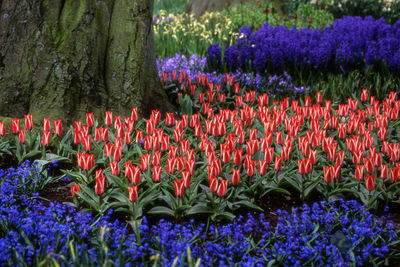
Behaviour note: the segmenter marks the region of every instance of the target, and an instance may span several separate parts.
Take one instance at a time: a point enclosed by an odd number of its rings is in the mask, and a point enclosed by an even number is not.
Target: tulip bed
[[[206,213],[214,221],[234,218],[234,212],[247,209],[260,210],[263,198],[271,194],[284,194],[305,201],[312,197],[330,198],[349,197],[358,199],[369,208],[377,208],[381,205],[399,203],[400,188],[399,183],[400,172],[399,115],[400,103],[394,91],[382,102],[368,96],[368,90],[363,90],[360,99],[349,98],[346,104],[333,105],[319,93],[315,97],[307,96],[297,100],[270,101],[268,94],[253,90],[243,91],[233,76],[227,74],[224,84],[209,83],[207,76],[199,76],[192,82],[183,71],[179,75],[163,73],[174,89],[183,114],[167,113],[165,120],[161,120],[161,112],[154,110],[149,119],[138,120],[137,108],[133,108],[131,116],[122,118],[107,111],[103,120],[95,120],[92,113],[88,113],[85,122],[76,121],[73,127],[64,134],[61,120],[55,120],[52,128],[49,117],[44,119],[43,131],[38,133],[33,130],[32,115],[26,115],[23,128],[20,119],[11,119],[11,131],[6,130],[4,122],[0,123],[1,136],[15,135],[15,143],[7,141],[8,150],[21,161],[30,158],[40,158],[43,165],[49,159],[73,164],[63,172],[73,180],[71,188],[75,206],[84,205],[101,216],[111,209],[126,214],[133,220],[140,219],[144,213],[164,215],[179,219]]]

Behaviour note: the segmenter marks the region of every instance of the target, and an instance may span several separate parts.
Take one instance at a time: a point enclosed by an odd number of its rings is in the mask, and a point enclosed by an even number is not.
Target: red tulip
[[[91,137],[92,136],[88,135],[84,137],[83,136],[82,141],[84,146],[84,150],[87,152],[91,150],[92,148],[91,141]]]
[[[15,134],[19,133],[20,129],[20,119],[12,119],[11,122],[12,129],[12,133]]]
[[[339,179],[340,169],[341,169],[340,165],[334,165],[333,167],[332,165],[333,175],[335,179]]]
[[[92,127],[94,124],[94,117],[93,113],[86,113],[86,122],[88,127]]]
[[[4,136],[6,134],[6,130],[4,122],[0,122],[0,136]]]
[[[232,169],[232,176],[231,180],[233,185],[238,185],[240,182],[240,169]]]
[[[135,202],[138,198],[138,187],[136,186],[131,186],[133,187],[128,187],[129,199],[131,202]]]
[[[317,103],[322,103],[322,94],[319,90],[317,93]]]
[[[342,139],[346,138],[347,131],[346,128],[346,123],[339,123],[338,127],[339,138]]]
[[[58,120],[54,120],[54,132],[56,136],[61,136],[63,132],[62,124],[62,120],[60,119]]]
[[[311,99],[309,95],[307,95],[306,98],[305,103],[305,107],[310,107],[311,105]]]
[[[367,89],[363,89],[362,92],[361,97],[361,101],[365,102],[366,100],[367,102],[368,96],[368,90]]]
[[[386,140],[387,134],[387,129],[384,127],[379,127],[378,136],[379,140],[383,141]]]
[[[137,107],[133,107],[132,109],[131,116],[131,120],[136,121],[138,120],[138,109]]]
[[[76,191],[77,192],[81,191],[80,190],[79,184],[74,184],[76,185],[71,185],[71,192],[72,196],[77,197]]]
[[[281,132],[276,132],[276,140],[277,144],[282,144],[282,137],[283,133]]]
[[[239,108],[242,106],[243,98],[242,96],[238,95],[236,95],[236,107]]]
[[[375,175],[371,174],[373,175],[366,175],[366,186],[367,190],[371,191],[372,190],[374,189],[375,185]]]
[[[162,167],[160,166],[154,165],[153,168],[153,173],[152,178],[154,182],[159,182],[161,179]]]
[[[50,123],[50,118],[44,118],[43,125],[43,131],[50,131],[51,128]]]
[[[89,127],[87,126],[83,126],[82,125],[81,130],[82,137],[85,137],[89,135]]]
[[[280,171],[282,167],[282,156],[278,157],[279,156],[275,157],[275,161],[274,168],[275,170]]]
[[[243,149],[234,149],[234,158],[233,160],[235,165],[238,166],[242,164],[242,159]]]
[[[382,154],[380,153],[376,153],[375,156],[375,166],[376,166],[380,167],[382,164]]]
[[[80,130],[74,130],[74,144],[80,144],[82,140],[82,135]]]
[[[144,149],[147,150],[151,150],[152,148],[152,144],[153,140],[152,136],[145,136],[144,141]]]
[[[356,164],[362,164],[363,155],[363,151],[357,150],[359,151],[354,151],[353,154],[353,163]]]
[[[122,153],[122,147],[121,145],[117,145],[117,143],[115,143],[114,148],[114,150],[113,157],[115,161],[119,161],[121,159]]]
[[[169,145],[169,135],[165,136],[163,136],[161,140],[161,150],[166,151],[168,149]]]
[[[272,147],[268,148],[265,152],[265,156],[264,158],[267,164],[271,163],[273,160],[274,147]]]
[[[188,159],[186,162],[186,167],[185,167],[190,173],[192,175],[194,174],[195,160],[193,159]]]
[[[101,194],[104,192],[105,184],[105,175],[104,177],[102,169],[98,169],[100,170],[96,170],[96,176],[95,181],[96,179],[95,190],[96,194],[100,195]]]
[[[43,136],[41,144],[44,146],[48,146],[50,143],[50,136],[51,132],[49,131],[44,131],[43,134]]]
[[[169,147],[169,151],[168,158],[175,158],[177,154],[178,148],[179,147],[173,146],[172,145]]]
[[[25,143],[26,139],[26,130],[21,129],[19,133],[19,142],[24,143]]]
[[[181,140],[179,145],[181,154],[183,154],[187,152],[190,146],[189,141],[188,139],[183,139]]]
[[[174,183],[175,191],[175,195],[176,197],[180,197],[184,195],[184,185],[183,181],[179,180],[175,180]]]
[[[220,184],[218,188],[217,193],[219,197],[223,197],[227,194],[228,180],[221,179]]]
[[[108,125],[112,125],[112,111],[106,111],[105,114],[105,124]]]
[[[161,163],[161,158],[162,152],[160,151],[154,151],[153,156],[152,164],[155,166],[156,165],[160,165]]]
[[[332,181],[334,177],[333,173],[333,169],[332,166],[327,167],[323,166],[324,178],[325,182],[328,184]]]
[[[190,186],[190,172],[188,171],[183,171],[181,174],[183,183],[185,188],[191,187]]]
[[[364,158],[364,166],[366,171],[370,173],[374,172],[375,163],[375,159],[371,157],[369,158]]]
[[[235,83],[234,86],[234,92],[235,94],[239,94],[240,92],[240,84],[239,83]]]
[[[185,166],[186,160],[186,158],[184,157],[176,157],[176,170],[179,171],[183,170]]]
[[[104,151],[105,157],[111,156],[113,153],[113,145],[109,142],[105,143],[104,144]]]
[[[119,166],[117,161],[113,161],[109,163],[111,170],[111,174],[117,176],[119,175],[120,169],[119,171]]]
[[[240,132],[237,142],[240,144],[243,144],[245,140],[246,132],[247,131],[244,131]]]
[[[363,177],[364,165],[356,165],[355,174],[355,178],[356,180],[360,180],[364,178]]]
[[[394,183],[398,181],[400,177],[400,167],[397,167],[397,166],[393,168],[390,172],[390,179],[391,183]]]
[[[384,179],[388,178],[388,169],[387,165],[381,165],[380,172],[380,177]]]
[[[250,160],[249,163],[249,165],[247,169],[247,175],[249,176],[253,176],[255,174],[256,162],[255,160]]]
[[[102,140],[102,128],[95,128],[95,142],[98,142]]]
[[[309,156],[310,162],[312,165],[316,163],[317,154],[317,150],[311,150]]]
[[[139,184],[141,179],[141,171],[140,167],[136,166],[132,166],[132,170],[131,181],[132,184]]]
[[[146,133],[149,135],[153,133],[154,128],[154,124],[153,120],[149,119],[147,120],[146,121]]]
[[[33,118],[32,114],[27,114],[23,117],[25,117],[25,126],[26,130],[31,130],[33,127]]]
[[[143,131],[141,130],[136,130],[136,143],[139,144],[140,144],[143,139]]]
[[[167,112],[166,115],[165,125],[169,126],[173,126],[175,124],[174,113]]]
[[[154,124],[153,125],[155,126],[160,122],[161,118],[161,114],[159,110],[152,110],[151,112],[151,116],[149,117],[153,120]]]
[[[173,174],[175,172],[175,168],[176,162],[177,162],[175,157],[173,157],[169,158],[171,157],[167,158],[167,162],[166,171],[168,174]]]
[[[141,156],[141,167],[140,167],[142,171],[144,171],[148,169],[149,168],[151,159],[151,155],[149,154],[144,154],[142,155]]]
[[[257,140],[250,140],[246,142],[246,150],[247,154],[251,155],[251,156],[255,155],[258,151],[259,149],[259,145]]]
[[[131,136],[130,131],[129,133],[128,131],[124,133],[124,143],[128,145],[130,144],[131,140]]]
[[[342,165],[344,161],[345,153],[344,151],[337,151],[336,165],[340,166]]]
[[[215,192],[217,189],[218,185],[218,181],[216,177],[212,177],[214,178],[210,178],[209,181],[209,187],[211,192]]]
[[[265,161],[261,160],[259,162],[259,174],[261,175],[265,175],[267,171],[267,164],[269,164]]]

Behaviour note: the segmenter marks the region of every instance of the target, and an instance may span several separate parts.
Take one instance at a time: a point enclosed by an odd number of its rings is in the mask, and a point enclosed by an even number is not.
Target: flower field
[[[0,158],[6,169],[0,171],[0,247],[4,251],[0,258],[0,265],[25,266],[95,265],[148,266],[375,266],[398,264],[400,257],[399,230],[389,216],[400,207],[400,86],[394,79],[386,85],[365,80],[373,89],[347,86],[335,80],[330,90],[301,83],[284,70],[300,69],[294,76],[304,72],[331,72],[330,68],[349,68],[356,69],[383,66],[388,76],[397,74],[400,66],[399,49],[399,21],[390,25],[384,21],[350,16],[335,20],[331,26],[298,29],[264,24],[261,28],[241,27],[237,33],[228,31],[222,24],[227,18],[220,14],[207,14],[198,21],[192,15],[182,14],[167,17],[166,11],[161,11],[154,21],[156,49],[163,57],[157,59],[160,80],[176,110],[165,114],[153,109],[149,118],[140,118],[138,107],[132,107],[131,114],[118,114],[108,110],[100,118],[87,111],[86,117],[67,126],[59,118],[34,118],[28,113],[22,118],[6,118],[0,121]],[[289,199],[301,204],[288,211],[283,207],[275,212],[275,220],[269,220],[266,211],[271,199]],[[70,192],[63,202],[43,201],[43,191],[61,184]],[[337,82],[345,87],[344,94],[332,95]],[[182,53],[173,55],[183,47]]]

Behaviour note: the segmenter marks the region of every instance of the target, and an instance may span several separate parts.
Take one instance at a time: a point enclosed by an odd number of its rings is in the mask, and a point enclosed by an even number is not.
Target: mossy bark
[[[106,109],[122,115],[129,115],[133,106],[138,106],[144,116],[148,115],[151,109],[156,108],[164,112],[171,109],[157,75],[153,45],[152,20],[152,0],[5,0],[1,1],[0,34],[0,116],[20,117],[29,112],[33,114],[36,120],[40,120],[44,117],[61,118],[69,123],[76,119],[83,119],[86,112],[94,112],[98,117],[103,116]]]

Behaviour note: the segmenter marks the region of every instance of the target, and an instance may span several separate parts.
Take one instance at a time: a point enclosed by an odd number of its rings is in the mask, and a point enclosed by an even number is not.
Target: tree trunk
[[[0,26],[0,104],[0,114],[4,116],[20,117],[29,112],[39,121],[44,117],[61,118],[69,123],[73,120],[83,118],[86,112],[94,112],[96,116],[103,116],[106,109],[125,116],[129,115],[133,106],[137,106],[144,116],[148,115],[151,109],[156,108],[164,112],[171,109],[158,77],[155,61],[152,26],[153,0],[146,0],[0,0],[1,9]]]

